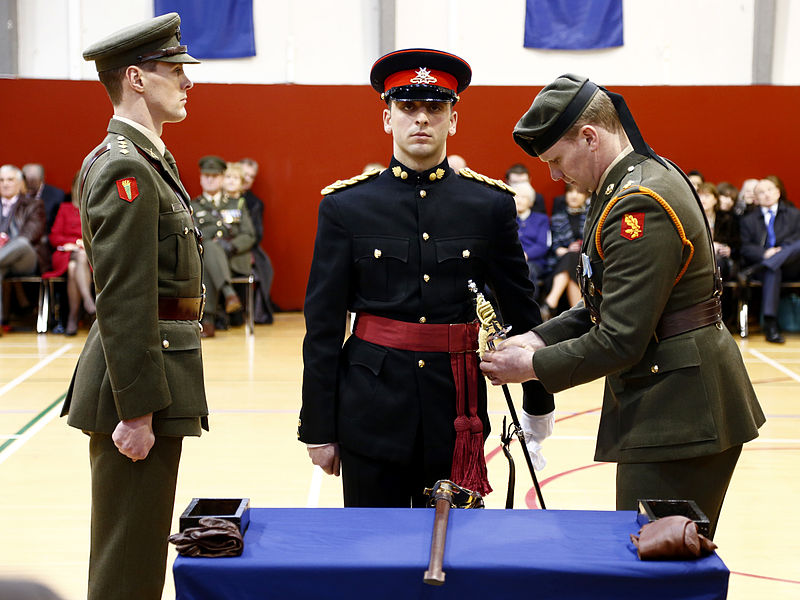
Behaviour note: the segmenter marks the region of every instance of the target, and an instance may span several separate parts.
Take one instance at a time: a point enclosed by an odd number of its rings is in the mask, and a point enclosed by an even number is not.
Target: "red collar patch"
[[[119,197],[127,202],[131,202],[138,197],[139,193],[137,183],[134,177],[121,179],[116,181]]]
[[[644,229],[645,213],[626,213],[622,219],[621,228],[621,236],[629,240],[634,240],[643,237],[644,233]]]

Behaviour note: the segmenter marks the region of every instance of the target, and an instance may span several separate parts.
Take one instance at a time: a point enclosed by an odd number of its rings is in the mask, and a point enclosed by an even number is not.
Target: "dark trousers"
[[[618,464],[616,482],[616,510],[638,510],[638,499],[673,499],[694,500],[710,521],[710,536],[712,540],[718,522],[722,504],[734,470],[742,449],[742,445],[738,445],[718,454],[681,460],[663,462]]]
[[[110,435],[93,432],[90,436],[90,458],[92,485],[91,530],[88,600],[161,600],[165,576],[168,539],[170,532],[178,470],[183,438],[158,436],[146,460],[134,462],[120,453],[114,445]]]
[[[762,311],[765,317],[777,317],[780,297],[780,288],[783,280],[794,280],[800,277],[800,240],[787,245],[782,246],[781,251],[761,263],[764,268],[761,274],[763,287],[762,292]]]
[[[438,480],[449,479],[452,461],[452,449],[444,451],[432,451],[423,448],[418,436],[413,455],[408,463],[387,462],[352,452],[344,448],[340,449],[344,503],[345,507],[426,507],[430,498],[424,494],[424,488],[432,488]]]

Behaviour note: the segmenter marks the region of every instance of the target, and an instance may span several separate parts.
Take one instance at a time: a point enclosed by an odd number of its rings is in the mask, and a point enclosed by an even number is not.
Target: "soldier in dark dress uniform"
[[[506,185],[465,168],[455,173],[446,162],[446,137],[456,133],[457,114],[452,107],[471,79],[471,69],[461,58],[435,50],[409,49],[391,53],[376,61],[371,74],[372,85],[388,103],[383,113],[384,131],[393,136],[393,156],[388,169],[366,173],[325,187],[305,304],[303,400],[298,436],[307,445],[313,463],[338,476],[341,461],[345,506],[416,506],[424,504],[423,489],[446,477],[484,494],[489,492],[482,444],[489,431],[485,385],[476,367],[477,330],[475,308],[467,281],[493,288],[507,322],[520,332],[540,322],[524,255],[517,236],[513,194]],[[552,420],[552,397],[535,381],[524,386],[529,410],[546,421]],[[346,311],[357,314],[355,330],[343,346]]]
[[[180,43],[180,17],[174,12],[126,28],[88,47],[82,56],[94,61],[115,110],[105,140],[85,158],[80,173],[80,207],[84,247],[95,278],[97,319],[90,330],[63,406],[70,425],[88,433],[92,486],[89,600],[160,600],[164,581],[167,550],[183,436],[199,436],[207,426],[207,409],[203,379],[199,321],[202,309],[201,246],[190,215],[189,197],[180,180],[174,158],[160,138],[164,122],[180,122],[186,117],[185,101],[192,84],[183,71],[183,63],[197,63]]]
[[[566,74],[543,89],[514,130],[515,141],[528,153],[548,164],[553,178],[571,182],[593,194],[584,232],[580,272],[583,300],[577,306],[529,332],[506,341],[499,351],[486,355],[481,367],[495,384],[537,378],[553,393],[605,376],[606,382],[595,460],[617,462],[617,510],[637,509],[637,498],[694,499],[710,519],[712,536],[726,491],[744,442],[754,439],[765,420],[735,342],[722,323],[713,246],[696,192],[678,167],[655,154],[643,140],[621,96],[610,93],[582,77]]]

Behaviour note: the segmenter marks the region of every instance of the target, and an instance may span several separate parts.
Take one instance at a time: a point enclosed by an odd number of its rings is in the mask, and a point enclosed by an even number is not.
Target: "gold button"
[[[423,278],[426,283],[430,281],[430,276],[428,274],[424,274],[423,277]]]
[[[462,253],[462,257],[465,258],[465,259],[470,257],[470,251],[468,250],[464,250]]]
[[[628,172],[632,172],[634,170],[634,166],[629,166],[627,169]]]
[[[407,179],[408,175],[408,173],[404,171],[403,170],[400,174],[400,178],[404,180]]]
[[[716,328],[719,330],[721,330],[723,329],[723,325],[721,321],[720,323],[719,320],[716,324]]]
[[[422,324],[426,323],[427,320],[425,316],[423,316],[419,318],[419,323],[423,323]]]
[[[380,249],[375,249],[373,253],[374,257],[377,259],[381,257],[382,253]]]
[[[425,198],[427,194],[426,190],[420,190],[419,194],[421,198]]]
[[[222,226],[222,221],[218,220],[216,223],[217,226],[220,227]]]
[[[424,241],[428,241],[430,236],[429,235],[428,233],[424,232],[422,235],[422,237]]]
[[[222,238],[224,234],[223,233],[221,230],[218,230],[215,235],[219,238]]]
[[[188,234],[189,230],[188,227],[185,226],[183,231],[184,235]]]
[[[162,347],[165,349],[169,348],[170,344],[168,340],[166,339],[165,338],[162,342]]]
[[[651,368],[651,372],[655,374],[656,373],[658,373],[659,369],[658,365],[653,365]]]
[[[437,177],[435,172],[431,172],[429,175],[429,180],[431,181],[435,181]]]
[[[426,365],[425,364],[424,360],[419,360],[418,363],[419,368],[422,368]]]

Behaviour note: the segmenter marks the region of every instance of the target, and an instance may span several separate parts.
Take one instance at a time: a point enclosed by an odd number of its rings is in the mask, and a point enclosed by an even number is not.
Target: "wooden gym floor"
[[[13,333],[0,337],[0,514],[4,524],[0,549],[0,578],[21,577],[42,581],[67,600],[85,598],[89,535],[89,488],[88,439],[57,416],[86,331],[75,337]],[[304,325],[300,313],[280,313],[272,326],[257,326],[255,336],[247,336],[242,328],[218,333],[217,338],[204,341],[205,373],[211,416],[211,433],[185,440],[175,508],[175,520],[193,497],[249,497],[254,507],[341,507],[340,481],[314,470],[296,436],[302,366],[301,347]],[[745,446],[725,504],[717,533],[718,553],[731,571],[729,599],[769,598],[773,600],[800,598],[800,512],[795,504],[800,493],[800,479],[790,474],[800,462],[800,334],[790,334],[784,346],[766,344],[760,334],[754,333],[739,345],[767,418],[759,438]],[[548,509],[614,510],[614,465],[593,462],[594,442],[602,393],[602,382],[594,382],[557,395],[556,432],[544,445],[548,465],[538,476]],[[507,469],[497,438],[506,406],[499,388],[490,390],[493,435],[486,445],[490,478],[495,492],[486,498],[488,509],[504,507]],[[519,448],[514,444],[517,469],[516,508],[532,506],[534,496]],[[169,570],[163,598],[174,598],[174,588]],[[519,399],[518,385],[511,392]]]

